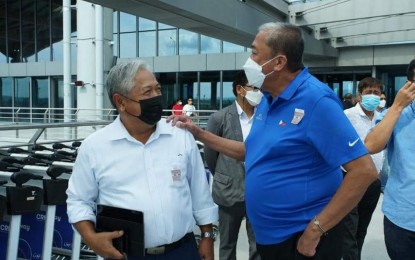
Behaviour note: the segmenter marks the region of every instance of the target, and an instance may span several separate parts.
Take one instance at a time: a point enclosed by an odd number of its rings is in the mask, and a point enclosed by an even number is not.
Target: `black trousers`
[[[317,247],[315,256],[311,257],[307,257],[301,254],[297,251],[297,247],[298,241],[301,236],[303,232],[299,232],[295,234],[285,241],[281,243],[269,245],[263,245],[257,244],[257,249],[260,255],[262,260],[302,260],[306,259],[323,260],[340,260],[342,256],[343,227],[343,222],[340,223],[328,231],[328,236],[322,236],[320,241]]]
[[[361,200],[355,208],[345,217],[344,222],[344,239],[343,250],[344,254],[343,259],[346,260],[360,260],[363,245],[367,231],[369,225],[374,211],[375,210],[380,196],[381,186],[381,181],[377,178],[368,188]]]

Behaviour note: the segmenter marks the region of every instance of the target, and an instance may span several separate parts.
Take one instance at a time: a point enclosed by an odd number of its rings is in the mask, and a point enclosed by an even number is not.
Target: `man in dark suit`
[[[246,217],[245,198],[244,194],[245,178],[245,172],[244,163],[217,152],[205,146],[204,151],[206,162],[212,174],[214,175],[212,195],[215,203],[219,205],[220,259],[227,260],[231,260],[236,259],[236,248],[238,235],[242,220]],[[262,93],[257,89],[248,85],[248,81],[244,72],[240,72],[235,77],[233,83],[233,92],[236,98],[234,103],[211,115],[208,121],[206,129],[215,134],[232,140],[243,141],[245,140],[250,130],[256,105],[261,101]],[[253,231],[250,222],[246,218],[246,227],[249,243],[249,259],[260,259],[256,249],[256,244]]]

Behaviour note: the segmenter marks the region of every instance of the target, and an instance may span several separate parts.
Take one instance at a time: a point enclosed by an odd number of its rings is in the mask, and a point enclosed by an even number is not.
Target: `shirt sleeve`
[[[96,219],[95,213],[96,205],[96,200],[98,196],[98,188],[93,169],[94,162],[93,161],[93,151],[90,151],[88,144],[84,141],[82,146],[78,149],[78,155],[73,168],[72,174],[69,180],[68,188],[66,192],[68,197],[67,200],[67,212],[70,223],[76,223],[80,221],[87,220],[91,221],[95,223]]]
[[[197,224],[202,225],[210,224],[218,220],[218,209],[217,205],[213,202],[207,177],[203,162],[198,148],[193,137],[189,133],[189,138],[193,139],[186,143],[191,144],[190,156],[189,157],[190,159],[187,165],[189,174],[188,178],[190,189],[193,208],[193,214]]]
[[[358,158],[368,153],[368,152],[362,141],[346,116],[340,104],[333,97],[323,96],[316,104],[312,111],[307,132],[308,141],[316,148],[329,165],[335,166],[339,166]]]

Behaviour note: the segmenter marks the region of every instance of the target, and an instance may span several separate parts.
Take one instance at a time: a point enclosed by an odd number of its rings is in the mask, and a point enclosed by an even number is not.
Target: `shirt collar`
[[[304,67],[301,71],[288,85],[278,97],[286,100],[290,100],[294,95],[297,90],[302,83],[312,75],[308,72],[308,67]],[[273,99],[269,92],[263,92],[264,95],[269,104],[271,104],[273,100]]]
[[[368,117],[363,110],[359,102],[357,102],[355,106],[355,107],[358,111],[360,116],[368,118]],[[376,118],[379,113],[377,110],[374,110],[373,121]]]
[[[111,134],[110,139],[111,140],[129,139],[132,138],[131,136],[120,119],[120,118],[119,114],[117,117],[111,125],[109,125]],[[166,134],[172,134],[170,130],[171,129],[171,125],[166,123],[165,119],[162,118],[158,123],[157,122],[156,128],[152,135],[154,137],[150,139],[157,138],[161,135]]]
[[[280,95],[279,98],[282,98],[286,100],[290,100],[294,95],[299,87],[301,86],[303,82],[311,76],[311,75],[309,72],[307,67],[304,67],[301,71],[289,84]]]
[[[237,107],[237,112],[240,118],[244,117],[249,119],[247,114],[244,112],[242,108],[236,100],[235,99],[236,109]],[[254,115],[256,110],[257,108],[258,107],[254,107]]]

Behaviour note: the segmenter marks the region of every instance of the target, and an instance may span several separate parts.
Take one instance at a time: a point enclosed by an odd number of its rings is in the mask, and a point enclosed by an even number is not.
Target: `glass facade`
[[[16,63],[54,61],[62,61],[63,57],[62,30],[62,0],[0,0],[0,63]],[[118,58],[127,58],[184,55],[251,52],[249,48],[147,19],[114,10],[113,15],[113,55]],[[237,71],[218,70],[214,71],[204,71],[155,73],[163,88],[163,101],[165,109],[170,109],[175,101],[180,98],[185,102],[189,97],[193,98],[195,107],[200,110],[217,110],[229,105],[234,101],[235,97],[232,91],[232,80]],[[18,109],[22,121],[45,114],[52,115],[58,120],[63,118],[63,113],[55,110],[64,108],[63,81],[63,76],[49,76],[35,77],[28,76],[24,77],[8,77],[0,78],[1,107],[0,114],[4,116],[6,106]],[[357,94],[357,83],[364,77],[372,75],[369,68],[369,72],[341,72],[337,73],[311,72],[336,92],[340,97],[347,93]],[[394,74],[390,74],[390,68],[377,68],[392,98],[402,84],[402,75],[405,68]],[[76,9],[72,9],[72,42],[76,42]],[[76,63],[77,51],[76,44],[72,44],[72,58]],[[76,107],[76,91],[72,89],[72,107]],[[72,0],[70,4],[75,5],[77,0]]]
[[[2,25],[0,29],[0,62],[13,63],[47,61],[62,61],[63,57],[62,52],[62,35],[63,33],[62,0],[0,0],[0,25]],[[76,10],[72,10],[72,31],[76,31]],[[73,0],[72,4],[77,3]]]

